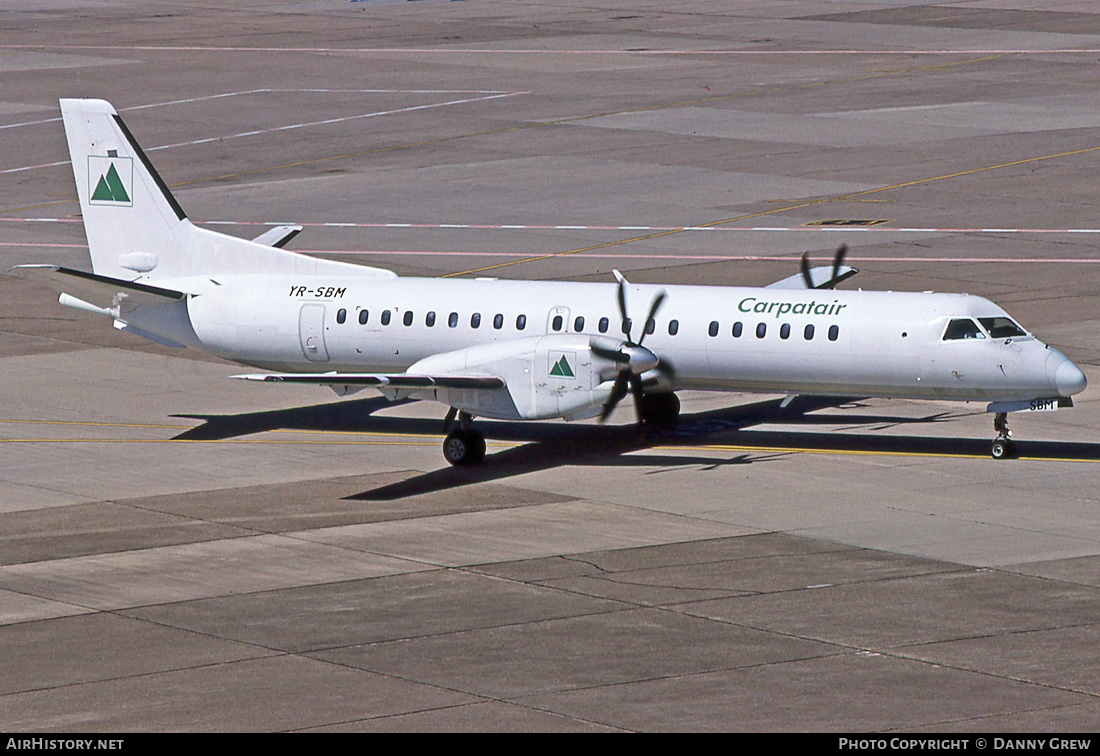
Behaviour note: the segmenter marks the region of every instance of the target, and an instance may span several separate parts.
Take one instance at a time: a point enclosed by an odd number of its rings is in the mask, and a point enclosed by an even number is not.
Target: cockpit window
[[[991,337],[997,339],[1027,336],[1026,332],[1022,329],[1013,321],[1009,318],[1005,317],[989,317],[987,318],[979,318],[979,322],[989,333]]]
[[[974,321],[968,318],[964,319],[959,319],[951,320],[943,336],[943,340],[985,339],[985,335]]]

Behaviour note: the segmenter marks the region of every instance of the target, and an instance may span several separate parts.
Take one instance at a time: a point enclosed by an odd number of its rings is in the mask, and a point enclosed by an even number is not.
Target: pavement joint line
[[[319,126],[327,126],[361,119],[402,114],[450,106],[480,102],[527,94],[526,92],[508,92],[501,94],[495,94],[406,107],[358,114],[253,130],[150,147],[145,149],[146,153],[176,148],[225,141],[252,136],[256,136]],[[38,169],[68,165],[70,161],[65,160],[50,163],[25,166],[0,170],[0,175],[24,172]],[[196,182],[193,181],[170,185],[174,187]]]
[[[267,221],[205,220],[198,225],[220,226],[271,227],[286,225],[300,225],[307,228],[403,228],[426,229],[495,230],[665,231],[717,231],[746,233],[793,232],[808,234],[848,234],[852,233],[877,235],[962,233],[969,234],[1100,234],[1100,228],[975,227],[923,227],[907,226],[899,227],[882,224],[875,226],[812,226],[805,224],[797,226],[728,226],[700,228],[691,226],[669,225],[646,226],[630,225],[562,225],[529,223],[519,224],[425,222],[420,223],[324,221]],[[51,223],[82,224],[80,218],[18,217],[0,217],[0,223]]]
[[[243,95],[270,92],[275,90],[265,88],[221,93],[142,105],[119,108],[119,112],[127,112],[197,102]],[[37,125],[62,121],[61,117],[53,117],[48,119],[0,125],[0,130],[4,130],[19,127]]]
[[[804,447],[756,446],[714,444],[694,446],[653,446],[640,451],[656,450],[667,451],[685,450],[708,451],[769,452],[774,453],[778,452],[852,456],[873,456],[966,459],[989,460],[989,455],[959,453],[906,451],[827,449]],[[1055,457],[1030,457],[1026,456],[1014,461],[1057,462],[1075,462],[1100,463],[1100,459],[1082,459]]]
[[[161,102],[150,102],[145,105],[133,105],[127,108],[118,108],[119,112],[126,113],[136,110],[148,110],[152,108],[162,108],[175,105],[188,105],[192,102],[201,102],[245,95],[329,94],[338,95],[506,95],[506,90],[500,89],[336,89],[324,87],[285,88],[273,87],[262,87],[255,89],[246,89],[239,91],[220,92],[215,95],[205,95]],[[55,123],[62,120],[60,116],[38,120],[0,124],[0,131],[47,123]]]
[[[792,85],[781,86],[724,94],[667,103],[661,103],[622,110],[584,114],[553,119],[546,121],[534,121],[514,126],[442,137],[426,140],[301,161],[170,184],[172,188],[251,175],[345,159],[448,142],[463,139],[507,133],[532,128],[540,128],[617,115],[640,113],[745,97],[752,97],[789,89]],[[849,83],[885,77],[900,76],[909,73],[996,59],[1002,55],[991,55],[986,57],[940,65],[896,69],[887,73],[877,72],[862,76],[825,80],[793,85],[793,89],[804,89],[843,83]],[[184,145],[196,145],[219,141],[219,138],[205,138],[173,145],[164,145],[147,149],[148,152]],[[68,160],[54,163],[4,170],[0,170],[0,175],[39,168],[66,165]],[[468,101],[480,101],[518,95],[525,95],[531,92],[509,92],[504,94],[472,99]],[[9,212],[21,211],[71,202],[67,200],[18,208]],[[698,225],[692,229],[732,222],[742,218],[735,218]],[[407,112],[441,106],[435,104],[428,106],[416,106],[392,112]],[[861,196],[863,192],[840,198],[833,198],[822,201],[831,202]],[[286,127],[254,131],[249,133],[277,132]],[[771,213],[765,212],[744,217],[754,217]],[[442,277],[448,277],[465,274],[454,273]],[[629,243],[634,238],[615,243]],[[555,255],[572,254],[564,251]],[[483,269],[477,269],[466,273],[478,272]],[[783,212],[783,208],[773,212]]]
[[[852,262],[957,263],[1038,264],[1091,264],[1100,263],[1100,258],[1087,257],[1077,258],[1024,258],[990,257],[882,257],[862,256],[849,254],[845,259]],[[570,255],[579,259],[715,261],[797,261],[800,256],[796,253],[781,255],[701,255],[592,252]],[[300,250],[303,254],[314,255],[416,256],[493,257],[511,257],[520,256],[524,253],[469,251],[408,250]],[[812,255],[807,259],[812,262],[824,261],[832,262],[835,255]],[[550,254],[547,259],[558,256]]]
[[[443,275],[442,278],[455,277],[559,257],[563,257],[610,247],[655,239],[691,230],[737,222],[757,217],[772,215],[869,195],[880,192],[906,188],[1001,169],[1019,166],[1040,161],[1085,154],[1100,151],[1100,145],[980,167],[938,176],[912,180],[836,196],[822,198],[720,220],[603,243],[560,252],[528,257],[518,260]]]
[[[227,444],[250,445],[310,445],[337,446],[341,445],[364,446],[436,446],[438,441],[329,440],[330,441],[309,440],[239,439],[184,439],[180,438],[170,439],[100,438],[0,438],[0,445],[9,444],[132,444]],[[515,443],[492,441],[487,441],[487,445],[493,447],[513,447],[521,444]]]
[[[357,54],[414,54],[571,55],[686,56],[698,55],[715,56],[865,56],[978,55],[1004,56],[1009,55],[1074,54],[1100,54],[1100,48],[949,48],[900,50],[896,49],[814,49],[804,48],[783,50],[703,49],[670,48],[662,49],[547,49],[525,48],[466,48],[454,47],[424,48],[378,47],[264,47],[160,45],[68,45],[46,44],[3,44],[0,49],[13,52],[57,50],[97,50],[167,52],[295,53],[318,54],[348,53]]]
[[[5,419],[0,418],[0,423],[17,424],[97,427],[183,430],[187,431],[200,429],[205,426],[160,424],[148,423],[127,423],[92,421]],[[323,430],[284,428],[264,428],[253,433],[278,433],[328,435],[344,435],[382,437],[438,439],[445,437],[441,434],[398,433],[371,431]]]
[[[252,445],[393,446],[434,446],[442,436],[425,438],[433,439],[421,441],[347,440],[247,439],[240,438],[206,439],[72,438],[0,438],[0,445],[7,444],[107,443],[146,444],[229,444]],[[833,449],[802,447],[723,445],[707,445],[657,445],[628,450],[624,453],[645,455],[649,451],[699,451],[810,454],[842,456],[902,457],[986,460],[989,455],[940,452]],[[1100,459],[1041,456],[1024,456],[1015,461],[1100,463]],[[499,448],[513,448],[525,445],[523,441],[514,442],[487,440],[487,446]],[[326,434],[325,430],[313,433]]]
[[[845,258],[849,261],[868,262],[973,263],[1024,264],[1100,264],[1100,258],[1089,257],[1069,258],[1020,258],[998,257],[901,257],[893,256],[879,257],[850,255]],[[523,257],[526,253],[452,250],[297,249],[296,253],[313,256],[334,255],[357,256],[382,256]],[[695,255],[679,254],[609,253],[577,253],[571,256],[581,259],[616,259],[710,261],[789,261],[798,258],[797,254],[777,255]],[[87,248],[87,244],[7,242],[0,240],[0,247],[55,248]],[[811,261],[833,261],[833,255],[809,256]]]

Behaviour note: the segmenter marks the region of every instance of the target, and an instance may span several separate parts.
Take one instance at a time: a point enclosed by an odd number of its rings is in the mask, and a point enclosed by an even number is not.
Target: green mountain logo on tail
[[[568,378],[574,378],[576,377],[564,353],[559,360],[553,363],[548,375],[553,377]]]
[[[132,206],[132,182],[133,176],[132,159],[112,156],[88,156],[90,204],[100,204]]]

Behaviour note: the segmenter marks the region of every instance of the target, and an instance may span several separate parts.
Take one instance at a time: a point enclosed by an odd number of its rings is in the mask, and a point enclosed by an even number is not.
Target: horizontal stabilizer
[[[124,302],[133,306],[170,303],[184,299],[187,295],[182,292],[130,281],[118,279],[54,265],[22,265],[9,269],[9,274],[26,279],[43,283],[61,293],[69,294],[95,306],[107,309],[119,306]]]
[[[838,269],[834,278],[832,266],[823,266],[812,268],[808,272],[814,284],[812,288],[817,289],[835,288],[837,284],[850,278],[860,272],[857,268],[842,265]],[[808,289],[807,284],[801,272],[770,284],[764,288],[783,289]]]
[[[370,386],[400,388],[414,388],[499,389],[505,386],[504,381],[498,377],[485,375],[461,376],[435,376],[400,374],[377,374],[328,372],[320,374],[297,373],[283,374],[248,374],[231,376],[238,379],[267,382],[280,382],[319,385],[360,386]]]
[[[299,225],[283,225],[272,228],[260,235],[252,239],[253,242],[267,246],[281,248],[303,230],[303,227]]]

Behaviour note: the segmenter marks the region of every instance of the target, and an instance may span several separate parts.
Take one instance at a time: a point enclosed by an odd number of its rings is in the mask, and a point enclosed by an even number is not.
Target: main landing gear
[[[638,414],[641,421],[650,426],[662,428],[667,428],[676,425],[680,410],[680,402],[675,393],[669,392],[643,394],[638,400]]]
[[[486,443],[482,434],[475,430],[468,428],[474,416],[464,411],[458,413],[453,407],[448,413],[444,423],[444,430],[448,430],[457,415],[459,423],[459,427],[449,432],[443,443],[443,453],[446,460],[451,464],[457,466],[467,466],[476,464],[482,460],[486,451]]]
[[[1014,458],[1016,455],[1016,448],[1015,444],[1011,439],[1011,432],[1008,428],[1007,423],[1007,413],[995,413],[994,424],[994,428],[998,435],[991,445],[991,454],[994,459],[999,459]]]

